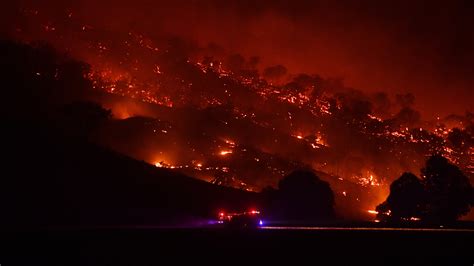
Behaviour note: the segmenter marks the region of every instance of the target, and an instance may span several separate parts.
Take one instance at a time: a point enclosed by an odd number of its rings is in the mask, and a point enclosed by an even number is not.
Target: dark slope
[[[180,225],[184,223],[204,221],[202,218],[214,216],[219,209],[245,209],[256,206],[257,194],[209,184],[166,169],[160,169],[146,163],[116,153],[79,138],[66,137],[42,126],[26,123],[12,123],[6,122],[3,140],[3,149],[5,166],[2,170],[1,201],[2,223],[19,226],[24,225],[144,225],[165,225],[169,224]]]

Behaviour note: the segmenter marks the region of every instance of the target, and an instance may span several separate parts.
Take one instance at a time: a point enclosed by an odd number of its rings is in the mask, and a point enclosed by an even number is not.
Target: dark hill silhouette
[[[254,208],[257,194],[214,185],[165,169],[160,169],[146,163],[129,158],[93,144],[81,138],[70,137],[55,133],[41,125],[15,122],[8,124],[5,137],[3,153],[7,155],[1,187],[3,191],[1,195],[2,223],[13,225],[109,225],[142,224],[153,225],[170,223],[177,225],[194,217],[212,217],[220,208],[233,209]]]
[[[186,176],[170,169],[158,168],[145,162],[136,160],[90,142],[83,135],[71,134],[67,131],[59,131],[48,122],[40,124],[29,121],[7,121],[4,142],[5,166],[2,170],[0,208],[3,225],[24,227],[49,226],[85,226],[144,225],[183,226],[202,225],[211,219],[221,210],[240,211],[256,208],[262,210],[267,218],[277,218],[281,221],[306,222],[328,221],[334,218],[334,196],[329,184],[321,180],[311,171],[296,171],[282,180],[276,194],[256,193],[216,185]]]
[[[137,129],[152,122],[158,126],[166,126],[166,123],[157,123],[145,117],[137,117],[115,122],[111,119],[111,112],[98,104],[89,101],[97,95],[86,76],[89,67],[85,64],[58,53],[48,44],[42,43],[24,44],[0,40],[0,52],[3,56],[0,64],[2,85],[5,93],[2,108],[4,116],[3,126],[3,166],[0,181],[0,211],[3,225],[32,227],[30,226],[85,225],[174,225],[207,220],[201,218],[213,217],[220,210],[241,211],[259,207],[260,194],[215,185],[194,179],[168,169],[159,169],[149,164],[122,155],[97,144],[96,136],[104,126],[116,125],[115,129],[102,134],[101,138],[111,138],[111,134],[126,136],[135,134]],[[195,134],[209,118],[218,121],[222,113],[231,116],[227,106],[207,109],[197,115],[195,122],[188,120],[183,121],[190,134]],[[300,203],[291,193],[283,198],[288,201],[287,207]],[[320,206],[317,197],[306,206]],[[121,139],[126,143],[130,138]]]

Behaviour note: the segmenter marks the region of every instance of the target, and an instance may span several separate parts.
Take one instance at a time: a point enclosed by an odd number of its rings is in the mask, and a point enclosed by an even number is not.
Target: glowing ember
[[[221,150],[219,154],[223,156],[225,156],[229,154],[232,154],[234,152],[231,150],[223,150],[222,152]]]
[[[232,147],[236,145],[234,141],[230,140],[227,140],[226,138],[225,143],[231,146]]]

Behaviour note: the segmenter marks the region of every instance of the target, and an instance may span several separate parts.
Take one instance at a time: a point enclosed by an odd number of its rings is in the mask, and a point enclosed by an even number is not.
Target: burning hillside
[[[160,167],[175,169],[212,183],[255,191],[274,185],[285,175],[297,168],[310,167],[318,171],[322,178],[330,182],[337,195],[338,206],[356,213],[361,210],[371,209],[386,196],[387,185],[405,171],[418,172],[428,155],[441,154],[457,165],[473,178],[474,172],[474,115],[452,116],[424,122],[413,106],[413,95],[397,95],[394,100],[384,93],[366,93],[346,86],[339,80],[307,74],[290,75],[284,66],[272,66],[261,70],[258,57],[247,58],[238,54],[230,54],[215,44],[204,47],[179,38],[148,35],[137,31],[115,32],[107,31],[75,18],[74,13],[66,11],[62,17],[48,18],[38,10],[23,8],[16,28],[11,34],[23,41],[44,40],[90,64],[91,68],[87,76],[96,94],[94,99],[112,110],[116,119],[102,127],[95,140],[120,152]]]

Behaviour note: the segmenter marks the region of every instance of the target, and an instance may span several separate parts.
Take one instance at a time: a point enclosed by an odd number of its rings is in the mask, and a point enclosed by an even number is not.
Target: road
[[[434,233],[439,232],[455,232],[474,233],[474,229],[449,228],[404,228],[382,227],[375,228],[361,227],[329,227],[307,226],[263,226],[259,229],[268,230],[303,230],[326,231],[362,231],[360,232],[367,231],[392,231],[396,232],[398,231],[403,232],[401,231],[414,232],[430,232]]]
[[[432,229],[367,228],[325,227],[282,227],[263,227],[259,229],[237,230],[230,230],[223,228],[192,228],[114,227],[50,230],[34,230],[18,232],[2,232],[0,238],[5,247],[0,250],[0,265],[117,265],[154,265],[163,263],[163,258],[172,259],[175,264],[186,262],[190,258],[197,261],[202,260],[214,262],[230,262],[262,260],[266,266],[272,260],[289,259],[294,262],[288,265],[298,265],[309,259],[315,261],[328,259],[347,265],[391,265],[405,265],[409,262],[415,265],[431,265],[435,262],[443,262],[443,265],[474,265],[474,229],[450,229],[446,228]]]

